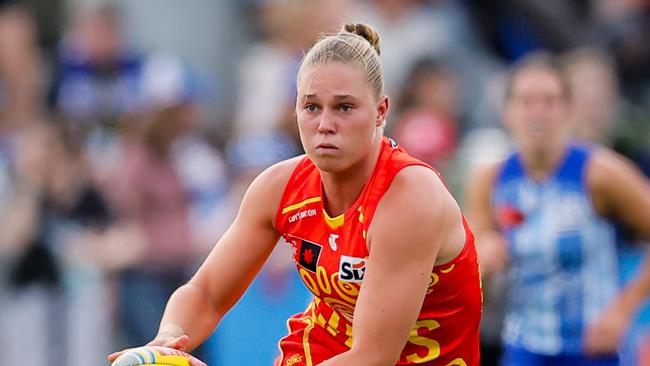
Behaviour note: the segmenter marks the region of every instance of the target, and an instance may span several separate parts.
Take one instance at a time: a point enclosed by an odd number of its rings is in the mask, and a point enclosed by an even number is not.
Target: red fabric
[[[289,320],[290,334],[280,341],[281,356],[275,365],[286,366],[315,365],[351,347],[352,317],[368,253],[365,237],[378,203],[398,171],[409,165],[427,165],[407,155],[389,139],[384,139],[378,166],[358,199],[345,213],[343,225],[334,229],[326,222],[323,212],[320,172],[307,157],[299,163],[288,183],[276,219],[276,226],[293,249],[296,266],[303,281],[314,294],[314,300],[303,314],[296,315]],[[465,224],[467,238],[464,249],[453,261],[432,269],[430,286],[412,335],[402,353],[398,365],[479,365],[479,325],[482,299],[476,252],[472,233]]]

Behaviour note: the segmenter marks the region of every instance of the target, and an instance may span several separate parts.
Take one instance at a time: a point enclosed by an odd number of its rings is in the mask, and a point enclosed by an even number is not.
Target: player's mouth
[[[335,145],[328,143],[322,143],[317,146],[317,150],[327,151],[331,151],[338,150],[338,147]]]

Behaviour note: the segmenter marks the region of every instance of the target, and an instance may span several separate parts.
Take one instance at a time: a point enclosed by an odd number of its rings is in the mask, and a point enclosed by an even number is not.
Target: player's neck
[[[533,152],[522,155],[523,164],[524,164],[526,172],[534,181],[540,182],[546,179],[555,172],[565,155],[566,150],[566,146],[556,148],[545,151]]]
[[[321,178],[324,192],[323,203],[325,209],[330,217],[335,217],[345,212],[357,200],[373,173],[378,160],[381,146],[381,138],[378,143],[374,145],[373,150],[368,154],[368,158],[352,166],[344,171],[335,173],[327,172],[321,172]]]

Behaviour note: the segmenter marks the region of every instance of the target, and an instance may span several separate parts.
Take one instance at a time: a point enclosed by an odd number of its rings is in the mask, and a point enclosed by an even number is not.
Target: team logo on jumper
[[[339,280],[346,282],[360,282],[363,280],[366,267],[366,258],[361,258],[346,256],[341,256],[340,262],[339,273]]]
[[[322,250],[322,246],[312,242],[302,239],[299,254],[298,262],[301,266],[310,271],[315,273],[317,268],[318,261]]]
[[[392,148],[395,149],[399,146],[398,145],[397,142],[393,139],[392,138],[388,138],[389,141]]]
[[[339,237],[339,235],[337,234],[332,234],[334,233],[330,234],[328,241],[330,247],[333,251],[337,251],[337,245],[336,241]]]

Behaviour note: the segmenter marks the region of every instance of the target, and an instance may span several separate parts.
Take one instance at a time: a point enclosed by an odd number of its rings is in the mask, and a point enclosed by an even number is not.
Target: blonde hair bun
[[[341,32],[345,32],[355,34],[367,40],[377,53],[379,55],[381,54],[380,49],[380,38],[378,33],[369,25],[361,23],[349,23],[342,26]]]

